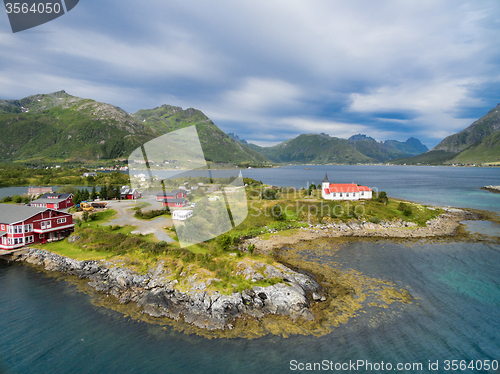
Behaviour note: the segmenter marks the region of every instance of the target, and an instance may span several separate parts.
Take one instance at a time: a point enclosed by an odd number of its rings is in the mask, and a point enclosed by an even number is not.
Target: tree
[[[100,192],[99,194],[101,199],[103,200],[107,200],[108,198],[108,190],[106,185],[102,185],[104,186],[101,186]]]
[[[82,215],[82,219],[85,223],[86,222],[89,220],[89,215],[88,211],[84,211]]]
[[[85,201],[89,200],[90,196],[89,191],[87,189],[83,189],[82,192],[82,196],[81,194],[82,201]]]
[[[315,184],[314,183],[312,184],[308,187],[307,194],[308,195],[312,195],[313,192],[311,192],[317,188]]]
[[[388,204],[388,200],[387,193],[384,191],[382,191],[378,193],[377,201],[386,205]]]
[[[82,200],[81,196],[81,192],[80,190],[76,190],[75,192],[72,200],[74,205],[76,205],[80,204],[81,200]]]
[[[95,200],[97,198],[97,194],[95,184],[92,188],[92,193],[91,191],[90,198],[91,200]]]

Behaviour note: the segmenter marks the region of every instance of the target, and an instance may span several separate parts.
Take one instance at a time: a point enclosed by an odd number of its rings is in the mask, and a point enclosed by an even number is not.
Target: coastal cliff
[[[36,248],[31,248],[16,260],[42,266],[49,271],[57,271],[67,274],[89,279],[89,285],[98,291],[112,295],[121,303],[135,302],[145,314],[155,317],[167,317],[179,321],[184,321],[197,327],[212,330],[233,329],[232,322],[239,318],[247,317],[260,318],[270,314],[288,316],[293,320],[300,318],[313,321],[314,316],[309,308],[313,301],[324,299],[320,294],[321,286],[310,276],[296,272],[280,264],[274,266],[263,263],[255,263],[251,265],[242,261],[239,268],[242,275],[254,281],[264,278],[282,280],[280,283],[265,287],[256,287],[227,295],[207,290],[207,281],[196,281],[196,274],[188,278],[190,287],[181,291],[177,286],[177,280],[171,280],[169,270],[165,269],[161,261],[147,273],[143,275],[123,267],[117,267],[111,263],[103,261],[79,261]]]

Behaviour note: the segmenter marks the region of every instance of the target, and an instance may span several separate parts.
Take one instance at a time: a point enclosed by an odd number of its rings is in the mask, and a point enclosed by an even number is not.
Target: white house
[[[328,180],[327,174],[325,174],[325,178],[322,183],[322,198],[329,200],[349,200],[372,199],[372,191],[369,187],[365,186],[360,186],[354,183],[346,184],[330,183]]]

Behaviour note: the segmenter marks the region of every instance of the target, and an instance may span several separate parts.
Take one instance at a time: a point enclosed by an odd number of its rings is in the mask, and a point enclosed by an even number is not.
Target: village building
[[[74,205],[73,202],[73,194],[69,193],[44,193],[39,199],[35,200],[28,204],[28,206],[45,208],[49,208],[57,210],[68,208]]]
[[[369,187],[365,186],[361,186],[354,183],[347,184],[331,183],[329,182],[327,174],[325,174],[325,178],[322,183],[321,193],[323,199],[330,200],[350,200],[354,201],[362,199],[372,199],[372,191]]]
[[[39,187],[33,186],[29,186],[28,189],[28,195],[32,196],[36,196],[41,195],[47,193],[51,193],[53,192],[52,187],[43,187],[37,186]]]
[[[167,191],[161,192],[156,195],[156,200],[159,202],[163,202],[168,199],[175,199],[186,198],[187,194],[185,190],[176,189],[169,192]]]
[[[189,205],[189,201],[187,199],[183,198],[167,198],[162,202],[163,206],[167,206],[170,208],[180,208],[185,207]]]
[[[97,177],[97,173],[95,172],[87,172],[83,174],[84,179],[85,178],[90,177]]]
[[[8,204],[0,204],[0,249],[7,250],[11,250],[20,248],[26,245],[33,244],[51,242],[61,240],[69,236],[73,232],[74,228],[73,218],[71,214],[47,208]]]
[[[142,194],[135,189],[136,188],[131,188],[128,186],[123,186],[120,191],[120,199],[123,199],[136,200],[142,197]]]

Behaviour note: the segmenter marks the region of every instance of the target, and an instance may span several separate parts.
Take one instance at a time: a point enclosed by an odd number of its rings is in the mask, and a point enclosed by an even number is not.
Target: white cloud
[[[474,83],[469,79],[454,81],[448,81],[436,83],[430,82],[407,82],[398,86],[383,86],[368,94],[352,93],[351,95],[352,103],[349,109],[354,112],[381,112],[404,111],[424,113],[430,111],[449,111],[457,109],[457,104],[468,98],[469,94],[468,86]],[[480,104],[477,100],[469,100],[469,104]]]
[[[21,33],[1,36],[0,42],[0,98],[17,98],[36,93],[65,89],[69,93],[111,103],[132,111],[167,104],[199,108],[225,130],[245,134],[246,138],[262,142],[278,142],[303,132],[323,132],[342,138],[361,132],[381,140],[392,138],[400,140],[410,135],[427,137],[427,142],[438,142],[443,136],[468,126],[474,119],[457,118],[460,107],[484,107],[483,94],[477,89],[482,83],[499,81],[498,37],[500,9],[496,1],[490,0],[475,3],[463,0],[404,2],[389,0],[374,2],[317,0],[313,3],[301,0],[255,0],[251,2],[217,1],[162,2],[158,0],[142,7],[129,0],[101,2],[91,0],[81,3],[66,16],[39,28],[50,33]],[[380,118],[382,113],[396,112],[410,119],[398,120]]]

